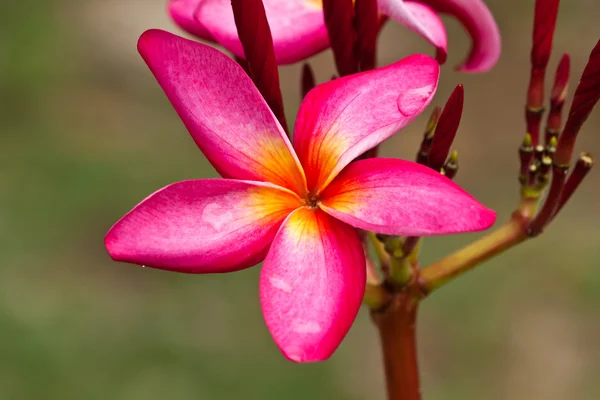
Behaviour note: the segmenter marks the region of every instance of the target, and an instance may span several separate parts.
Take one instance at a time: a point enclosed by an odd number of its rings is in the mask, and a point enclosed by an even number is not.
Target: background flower
[[[471,37],[473,44],[469,56],[459,69],[469,72],[480,72],[487,71],[495,65],[500,55],[500,35],[493,17],[482,0],[425,0],[417,2],[400,0],[379,0],[379,9],[382,14],[398,22],[422,36],[438,49],[438,57],[442,60],[446,60],[447,46],[446,30],[437,12],[450,14],[459,20]],[[265,0],[264,4],[274,42],[276,58],[280,64],[296,63],[329,47],[329,41],[324,22],[321,0]],[[245,56],[237,35],[230,0],[170,0],[168,8],[173,19],[181,28],[202,39],[217,42],[240,58]]]

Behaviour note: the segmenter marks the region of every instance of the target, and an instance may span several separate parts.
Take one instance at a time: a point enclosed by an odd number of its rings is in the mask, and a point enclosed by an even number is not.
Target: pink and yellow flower
[[[484,229],[494,223],[495,215],[455,184],[435,171],[411,162],[393,159],[370,159],[353,162],[355,158],[388,138],[411,121],[428,105],[437,87],[440,66],[428,56],[414,55],[387,67],[342,78],[315,87],[306,97],[299,111],[292,146],[280,125],[251,81],[237,63],[213,48],[158,30],[149,30],[139,40],[139,50],[199,147],[223,178],[185,181],[172,184],[150,195],[114,225],[106,235],[105,244],[113,259],[157,268],[190,273],[216,273],[240,270],[264,261],[260,279],[260,299],[266,324],[284,355],[294,361],[316,361],[328,358],[338,346],[354,320],[362,300],[365,287],[365,256],[356,228],[394,235],[435,235]]]
[[[458,69],[469,72],[483,72],[492,68],[500,57],[501,41],[497,25],[490,11],[482,0],[419,0],[415,1],[395,0],[378,0],[379,12],[405,26],[420,35],[437,48],[443,60],[447,51],[447,33],[438,13],[446,13],[458,19],[472,38],[472,46],[469,56]],[[265,10],[273,39],[276,58],[279,64],[291,64],[316,54],[329,47],[329,40],[322,10],[322,0],[263,0]],[[239,57],[244,57],[243,49],[238,37],[230,0],[170,0],[168,7],[170,15],[177,24],[188,32],[202,39],[216,42]]]

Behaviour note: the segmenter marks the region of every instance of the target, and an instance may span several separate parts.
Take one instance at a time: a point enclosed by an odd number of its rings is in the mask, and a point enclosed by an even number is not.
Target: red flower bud
[[[262,0],[231,0],[235,22],[240,40],[242,44],[250,75],[258,89],[285,130],[288,130],[284,112],[283,103],[277,66],[271,33]]]

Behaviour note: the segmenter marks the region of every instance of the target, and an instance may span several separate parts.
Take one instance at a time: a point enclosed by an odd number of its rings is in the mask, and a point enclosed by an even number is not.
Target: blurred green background
[[[148,194],[172,181],[216,175],[187,133],[136,51],[136,39],[144,29],[159,27],[179,32],[166,17],[164,0],[20,0],[0,4],[0,399],[120,400],[189,399],[384,399],[383,377],[376,333],[364,309],[344,343],[329,362],[309,365],[291,364],[280,355],[263,324],[258,301],[257,268],[229,275],[189,276],[111,262],[103,247],[103,235],[116,220]],[[425,399],[600,399],[600,206],[599,172],[594,170],[559,218],[542,237],[518,247],[436,293],[422,305],[419,323],[419,347]],[[462,156],[458,182],[487,205],[499,211],[499,222],[507,219],[517,200],[516,149],[523,135],[523,114],[533,1],[488,0],[503,33],[503,55],[497,68],[485,75],[460,75],[451,69],[464,56],[470,43],[456,21],[447,19],[451,54],[434,104],[443,104],[455,84],[464,83],[466,91],[465,111],[456,146]],[[573,76],[577,79],[599,34],[600,3],[596,0],[563,1],[551,64],[553,70],[562,50],[571,52]],[[405,29],[389,23],[380,40],[380,63],[389,63],[413,52],[433,53],[429,45]],[[425,123],[424,116],[383,146],[385,156],[413,157]],[[299,65],[280,69],[288,117],[292,121],[299,103]],[[426,240],[423,264],[438,258],[478,236],[467,235]],[[598,108],[584,128],[577,147],[600,155],[600,112]],[[321,82],[333,74],[330,52],[311,59]]]

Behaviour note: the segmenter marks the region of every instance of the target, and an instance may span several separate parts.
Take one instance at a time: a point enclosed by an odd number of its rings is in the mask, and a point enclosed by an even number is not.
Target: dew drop
[[[397,99],[398,110],[405,116],[411,116],[421,109],[427,100],[430,96],[432,91],[432,86],[423,86],[425,87],[416,88],[408,90],[400,94]]]

